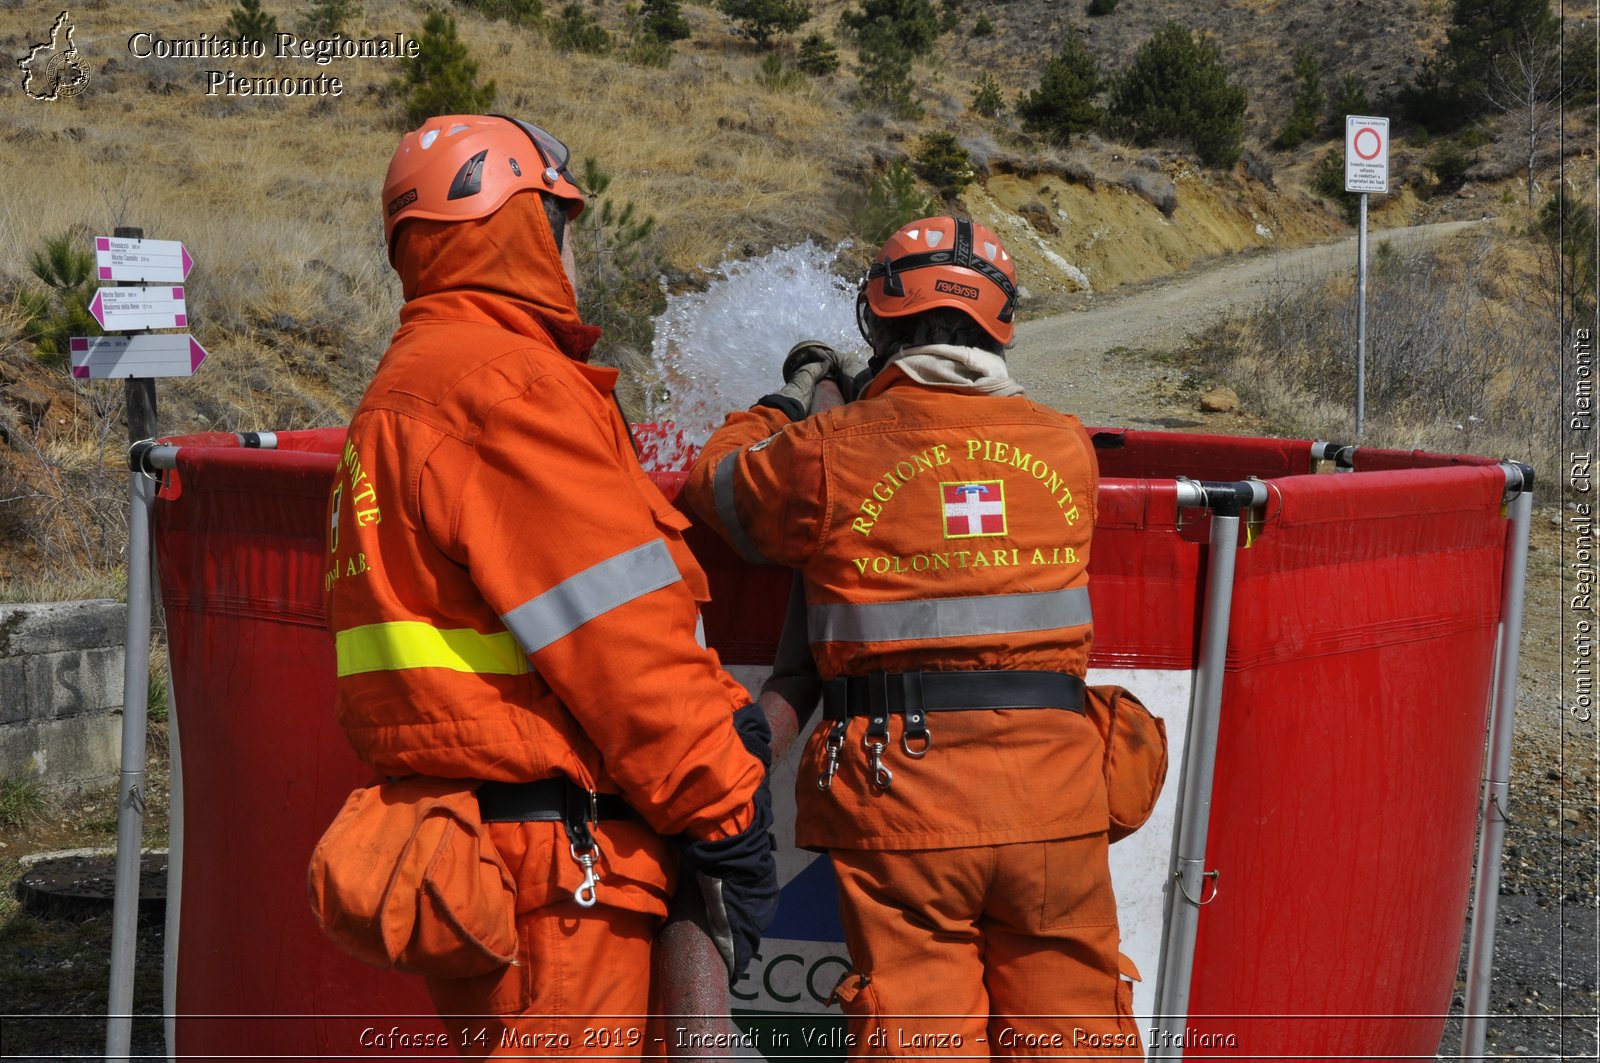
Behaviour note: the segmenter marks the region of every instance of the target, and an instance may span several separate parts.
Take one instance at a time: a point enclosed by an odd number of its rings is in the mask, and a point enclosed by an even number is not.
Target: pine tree
[[[1436,132],[1456,129],[1490,110],[1487,91],[1493,69],[1521,42],[1532,41],[1540,47],[1559,48],[1560,21],[1553,13],[1548,0],[1453,0],[1445,48],[1423,62],[1417,76],[1401,95],[1402,108],[1411,119]]]
[[[1310,46],[1302,44],[1294,50],[1293,69],[1296,85],[1293,97],[1291,116],[1278,138],[1279,145],[1287,149],[1296,147],[1314,135],[1322,115],[1325,95],[1320,84],[1320,66]]]
[[[1019,98],[1016,109],[1025,129],[1046,134],[1065,144],[1076,134],[1083,134],[1098,128],[1105,114],[1093,100],[1103,87],[1097,63],[1076,34],[1071,32],[1055,56],[1047,62],[1039,86]]]
[[[659,41],[668,42],[686,39],[692,34],[689,24],[682,12],[680,0],[642,0],[641,11],[642,28],[645,33]]]
[[[1004,101],[999,84],[992,73],[985,71],[979,78],[975,88],[971,109],[980,116],[992,118],[1000,114],[1004,107]]]
[[[957,139],[954,133],[944,130],[936,130],[924,136],[913,158],[913,168],[917,175],[926,181],[947,198],[954,197],[975,178],[969,151]]]
[[[361,16],[362,8],[355,0],[316,0],[307,10],[298,30],[303,36],[319,39],[327,39],[343,33],[348,22]]]
[[[440,12],[432,12],[427,18],[417,42],[418,54],[395,85],[405,92],[407,117],[413,125],[419,125],[428,118],[443,114],[468,114],[489,111],[496,97],[496,87],[493,81],[481,84],[477,80],[479,67],[457,35],[454,19]]]
[[[1107,116],[1121,134],[1144,146],[1168,139],[1188,143],[1206,166],[1224,168],[1233,166],[1241,155],[1248,95],[1244,88],[1231,83],[1216,44],[1209,38],[1196,38],[1186,27],[1170,21],[1139,49],[1129,66],[1113,79]]]
[[[795,31],[812,18],[811,6],[802,0],[720,0],[721,10],[740,27],[741,32],[752,39],[759,48],[770,48],[774,36]]]
[[[1366,116],[1371,114],[1372,105],[1358,77],[1348,73],[1343,78],[1329,100],[1326,118],[1326,131],[1332,135],[1343,136],[1346,115]]]
[[[550,40],[560,51],[600,55],[609,54],[613,44],[610,34],[599,22],[598,18],[586,10],[580,0],[571,0],[562,9],[560,19],[551,26]]]
[[[915,59],[930,52],[939,32],[939,19],[931,0],[861,0],[861,7],[843,12],[839,23],[842,31],[857,43],[862,101],[885,106],[903,117],[915,117],[922,112],[915,99],[911,70]]]
[[[828,75],[837,71],[840,65],[837,47],[820,32],[812,32],[801,41],[797,62],[798,68],[809,75],[816,76]]]
[[[240,0],[239,4],[231,13],[225,27],[225,34],[242,41],[266,42],[272,39],[278,32],[278,27],[275,17],[263,11],[261,7],[261,0]]]

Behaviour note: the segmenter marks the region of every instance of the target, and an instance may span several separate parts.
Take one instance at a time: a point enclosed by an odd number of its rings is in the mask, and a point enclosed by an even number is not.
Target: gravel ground
[[[1575,680],[1568,674],[1583,650],[1575,640],[1580,622],[1594,623],[1593,609],[1581,614],[1570,607],[1577,536],[1568,513],[1536,509],[1532,527],[1506,840],[1496,918],[1496,943],[1484,1058],[1572,1059],[1597,1057],[1597,943],[1600,939],[1600,910],[1597,906],[1596,783],[1600,770],[1596,725],[1569,712]],[[1216,414],[1198,411],[1192,382],[1157,353],[1180,349],[1185,337],[1230,310],[1244,310],[1259,299],[1260,285],[1275,276],[1310,276],[1354,262],[1354,238],[1336,244],[1233,260],[1177,278],[1083,301],[1071,312],[1020,326],[1017,346],[1009,355],[1014,373],[1033,397],[1079,415],[1087,425],[1177,429],[1220,434],[1270,434],[1270,428],[1248,412]],[[1464,938],[1456,993],[1437,1057],[1443,1060],[1460,1056],[1467,956]],[[1381,234],[1394,241],[1438,238],[1476,223],[1455,222]],[[1539,470],[1546,484],[1558,480],[1561,470]]]

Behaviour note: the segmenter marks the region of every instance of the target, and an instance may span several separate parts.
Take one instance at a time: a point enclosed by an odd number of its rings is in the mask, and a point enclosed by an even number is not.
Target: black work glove
[[[682,847],[682,867],[695,875],[706,903],[708,931],[728,967],[730,989],[739,981],[757,949],[761,936],[776,915],[779,897],[773,837],[770,832],[773,820],[770,788],[766,770],[770,769],[770,731],[762,710],[750,704],[734,714],[734,723],[746,748],[763,762],[763,777],[754,796],[752,820],[743,832],[717,841],[689,841]]]

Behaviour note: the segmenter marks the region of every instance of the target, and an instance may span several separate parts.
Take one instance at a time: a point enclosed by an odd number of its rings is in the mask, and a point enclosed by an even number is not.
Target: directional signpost
[[[190,376],[209,353],[191,335],[166,333],[129,336],[78,337],[70,340],[70,357],[73,377],[81,379],[98,378],[146,378]]]
[[[1369,192],[1388,193],[1389,118],[1346,115],[1345,191],[1360,193],[1358,237],[1358,286],[1356,416],[1355,432],[1357,443],[1361,441],[1364,419],[1364,371],[1366,340],[1367,207]]]
[[[185,280],[194,264],[182,242],[108,237],[98,237],[94,240],[99,280],[145,283],[178,283]]]
[[[171,329],[187,327],[187,309],[183,287],[128,287],[100,287],[89,307],[90,313],[107,331],[140,331],[148,329]]]
[[[143,229],[118,227],[114,236],[94,238],[98,280],[102,282],[88,309],[107,332],[133,332],[133,336],[72,337],[68,346],[74,379],[116,378],[125,379],[129,440],[131,444],[156,436],[155,377],[190,376],[208,354],[188,333],[153,333],[154,329],[180,329],[188,326],[188,310],[182,286],[194,263],[180,242],[143,239]],[[129,1059],[145,780],[145,690],[134,677],[147,675],[151,620],[149,539],[151,478],[135,467],[130,474],[126,656],[117,849],[105,1059]]]

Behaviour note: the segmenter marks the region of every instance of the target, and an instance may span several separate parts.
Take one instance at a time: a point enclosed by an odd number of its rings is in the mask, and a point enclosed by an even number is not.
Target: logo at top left
[[[17,64],[24,73],[22,84],[24,92],[31,98],[43,101],[55,101],[82,93],[89,76],[73,41],[74,28],[68,11],[63,10],[55,21],[48,40],[32,46],[26,55],[17,60]]]

